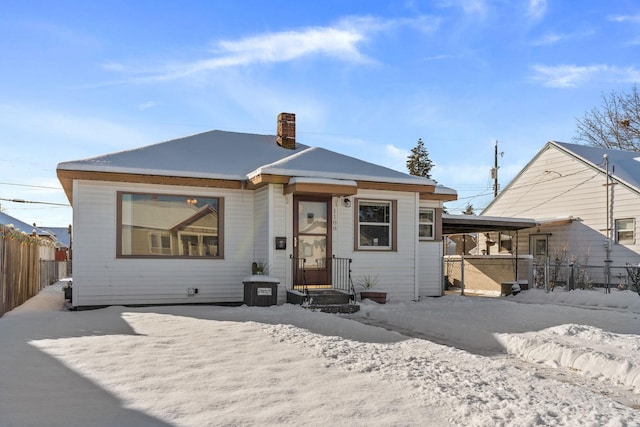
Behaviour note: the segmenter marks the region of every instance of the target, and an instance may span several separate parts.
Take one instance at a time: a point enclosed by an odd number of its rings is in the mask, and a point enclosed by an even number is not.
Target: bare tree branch
[[[605,148],[633,151],[640,151],[640,94],[635,84],[630,93],[611,92],[608,96],[601,95],[602,103],[599,108],[594,108],[587,112],[582,119],[576,119],[577,136],[573,138],[574,142]]]

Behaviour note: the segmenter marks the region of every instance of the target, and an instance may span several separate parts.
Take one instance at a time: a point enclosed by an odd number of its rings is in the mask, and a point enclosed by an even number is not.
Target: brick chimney
[[[284,148],[289,149],[296,149],[296,138],[295,113],[283,113],[278,114],[277,125],[276,140],[279,145]]]

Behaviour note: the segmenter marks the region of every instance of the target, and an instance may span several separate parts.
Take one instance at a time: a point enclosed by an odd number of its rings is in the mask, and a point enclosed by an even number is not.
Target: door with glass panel
[[[309,287],[331,287],[331,249],[330,245],[331,239],[331,198],[296,196],[294,200],[294,253],[296,258],[294,264],[294,285],[301,285],[305,282]]]

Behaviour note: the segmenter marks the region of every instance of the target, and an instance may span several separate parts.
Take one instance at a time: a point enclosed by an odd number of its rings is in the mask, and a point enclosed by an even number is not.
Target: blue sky
[[[602,94],[629,90],[640,78],[640,3],[636,0],[454,0],[412,1],[326,0],[321,2],[283,1],[27,1],[0,3],[0,123],[2,151],[0,158],[0,198],[64,204],[68,203],[54,172],[58,163],[120,151],[214,129],[273,135],[278,112],[296,112],[298,140],[406,172],[406,157],[421,137],[435,166],[431,174],[439,183],[457,190],[460,200],[447,204],[450,213],[459,213],[470,202],[479,212],[493,197],[491,176],[495,143],[499,140],[499,179],[501,188],[550,140],[572,142],[577,118],[600,103]],[[71,207],[0,201],[1,206],[10,215],[38,225],[65,226],[72,222]]]

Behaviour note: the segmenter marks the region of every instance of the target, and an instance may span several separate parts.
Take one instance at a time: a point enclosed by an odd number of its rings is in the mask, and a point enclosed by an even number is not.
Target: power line
[[[59,206],[70,207],[70,205],[66,204],[57,203],[49,202],[33,201],[29,201],[21,199],[11,199],[1,198],[0,196],[0,201],[5,201],[17,203],[32,204],[43,204],[48,205]]]
[[[46,189],[58,190],[62,190],[62,188],[60,187],[56,187],[44,186],[34,185],[22,184],[14,183],[0,182],[0,185],[18,186],[23,187],[37,188]]]

